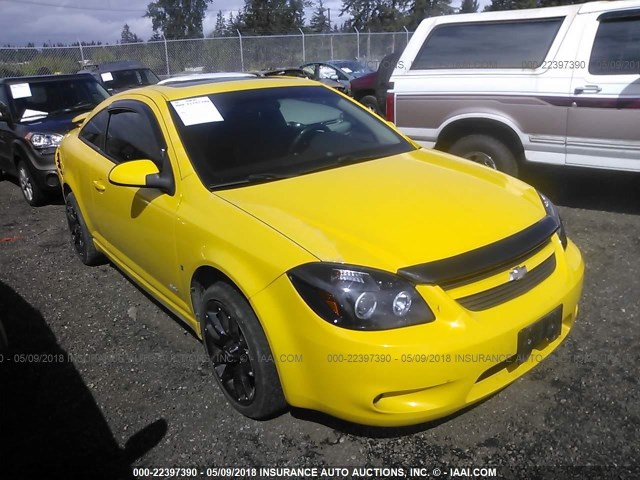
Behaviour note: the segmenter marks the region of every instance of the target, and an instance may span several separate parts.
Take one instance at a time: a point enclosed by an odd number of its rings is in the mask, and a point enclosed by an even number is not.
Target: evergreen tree
[[[462,2],[459,10],[458,13],[474,13],[478,12],[479,6],[479,4],[477,0],[462,0]]]
[[[238,16],[237,23],[242,29],[253,34],[260,35],[278,33],[289,33],[294,32],[303,27],[305,22],[304,9],[311,4],[308,0],[245,0],[245,6]]]
[[[415,30],[422,20],[429,17],[452,14],[454,11],[450,4],[451,4],[451,0],[415,0],[409,9],[409,18],[407,28],[411,30]]]
[[[161,31],[167,39],[194,38],[203,36],[203,21],[207,7],[213,0],[157,0],[148,4],[147,11],[144,16],[152,19],[152,27],[155,32]]]
[[[131,32],[130,28],[128,24],[124,24],[121,34],[121,39],[120,43],[124,44],[141,42],[142,41],[135,33]]]
[[[328,18],[326,14],[327,10],[324,6],[323,0],[319,0],[319,4],[318,4],[314,13],[310,21],[309,29],[313,32],[320,33],[326,33],[331,31],[331,26]]]
[[[537,0],[493,0],[490,4],[485,7],[483,11],[496,11],[511,10],[532,8],[536,8],[538,4]]]
[[[212,36],[217,37],[227,36],[227,24],[223,15],[223,11],[219,10],[216,16],[216,22]]]

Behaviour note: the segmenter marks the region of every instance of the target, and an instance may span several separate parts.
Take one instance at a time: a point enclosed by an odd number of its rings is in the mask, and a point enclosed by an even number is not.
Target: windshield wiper
[[[377,153],[375,154],[362,155],[352,154],[339,155],[331,165],[334,166],[343,165],[360,162],[361,161],[373,160],[384,157],[386,155]]]
[[[219,183],[210,185],[208,189],[217,189],[236,186],[249,184],[257,182],[264,180],[273,180],[284,179],[299,175],[299,172],[283,173],[262,172],[262,173],[251,174],[245,177],[240,179],[227,182]]]
[[[60,109],[50,113],[52,115],[63,113],[68,113],[83,110],[90,110],[92,109],[97,105],[93,103],[85,102],[87,103],[82,103],[66,108]]]

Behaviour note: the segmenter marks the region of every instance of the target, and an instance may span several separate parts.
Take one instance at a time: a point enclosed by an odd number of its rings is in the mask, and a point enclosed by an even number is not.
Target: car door
[[[186,304],[180,283],[181,278],[176,251],[175,232],[180,195],[179,185],[176,185],[176,192],[172,195],[153,188],[138,188],[112,185],[108,180],[109,172],[118,163],[142,159],[151,159],[160,170],[168,168],[172,170],[174,181],[178,178],[173,150],[166,142],[159,111],[153,104],[140,101],[125,100],[114,102],[108,109],[109,116],[103,154],[92,161],[89,181],[92,192],[92,211],[96,229],[95,237],[125,270],[144,285],[184,310]]]
[[[574,73],[572,80],[573,101],[569,110],[567,136],[567,163],[571,164],[640,171],[640,9],[589,14],[588,23],[585,27],[576,63],[580,67]]]

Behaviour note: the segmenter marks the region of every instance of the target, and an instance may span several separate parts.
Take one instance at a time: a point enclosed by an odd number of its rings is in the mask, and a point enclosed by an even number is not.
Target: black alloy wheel
[[[220,383],[228,394],[237,402],[242,405],[249,405],[255,394],[255,374],[250,358],[246,339],[242,330],[235,318],[219,300],[209,300],[206,305],[204,313],[204,339],[209,357],[213,365],[214,371]]]

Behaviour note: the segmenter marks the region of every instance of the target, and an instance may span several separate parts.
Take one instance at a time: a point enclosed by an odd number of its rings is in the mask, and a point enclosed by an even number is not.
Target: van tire
[[[501,141],[491,136],[482,134],[473,134],[461,138],[454,142],[449,149],[449,153],[465,158],[495,169],[515,177],[518,175],[518,164],[515,156],[512,150]]]

